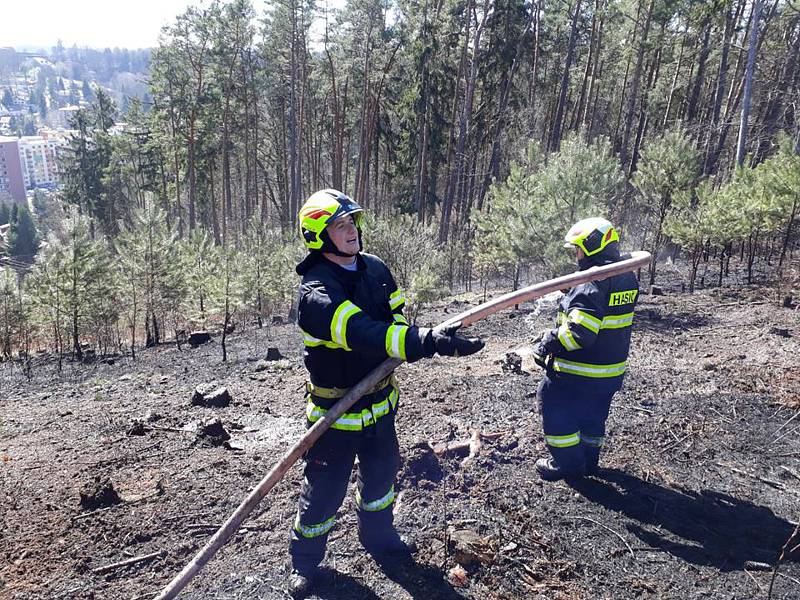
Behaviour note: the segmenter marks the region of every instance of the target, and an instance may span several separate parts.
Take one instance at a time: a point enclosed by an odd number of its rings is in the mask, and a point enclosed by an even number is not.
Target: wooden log
[[[330,426],[370,389],[396,369],[403,361],[391,357],[379,365],[355,386],[300,438],[249,494],[218,530],[184,568],[159,594],[155,600],[169,600],[175,597],[226,542],[246,518],[292,466],[319,438]],[[569,288],[582,283],[606,279],[615,275],[635,270],[648,264],[650,257],[648,252],[638,251],[618,262],[600,267],[594,267],[526,287],[501,296],[455,316],[436,326],[440,329],[459,322],[464,326],[468,326],[501,310],[542,296],[555,291]]]

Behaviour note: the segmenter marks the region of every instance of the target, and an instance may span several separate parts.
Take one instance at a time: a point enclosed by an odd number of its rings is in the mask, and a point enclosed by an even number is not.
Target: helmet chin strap
[[[323,240],[323,244],[320,250],[321,252],[333,254],[337,256],[353,258],[357,256],[363,249],[362,237],[360,229],[357,229],[358,233],[359,250],[355,253],[346,253],[339,250],[330,238],[327,231],[323,231],[319,237]]]

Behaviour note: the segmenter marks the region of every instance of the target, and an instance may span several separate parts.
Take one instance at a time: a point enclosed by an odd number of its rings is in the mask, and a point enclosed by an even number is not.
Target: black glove
[[[533,346],[532,357],[537,365],[546,370],[550,369],[552,365],[552,355],[548,353],[541,342]]]
[[[456,331],[461,327],[461,323],[458,322],[442,329],[434,329],[431,333],[435,352],[443,356],[466,356],[476,353],[484,347],[484,342],[477,338],[466,338],[456,335]]]

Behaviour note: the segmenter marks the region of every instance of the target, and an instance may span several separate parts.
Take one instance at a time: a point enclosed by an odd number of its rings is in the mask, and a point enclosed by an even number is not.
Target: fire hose
[[[390,358],[381,363],[343,397],[293,445],[249,494],[192,559],[157,596],[156,600],[167,600],[175,597],[230,538],[271,489],[277,484],[294,464],[322,435],[333,423],[378,382],[386,377],[404,362],[400,359]],[[637,270],[649,263],[650,253],[637,250],[620,261],[607,265],[595,267],[532,285],[500,296],[450,318],[436,327],[440,329],[459,322],[464,326],[468,326],[506,308],[541,297],[555,291],[566,289],[586,282],[601,280],[626,272]]]

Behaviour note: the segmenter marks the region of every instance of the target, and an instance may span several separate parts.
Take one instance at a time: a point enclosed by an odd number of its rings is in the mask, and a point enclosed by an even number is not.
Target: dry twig
[[[771,600],[774,583],[777,576],[782,561],[786,558],[790,556],[800,548],[800,524],[798,524],[783,546],[773,571],[772,578],[771,578],[767,600]]]
[[[156,552],[128,559],[93,569],[92,572],[96,574],[101,574],[112,570],[146,561],[161,556],[164,552],[161,550]]]
[[[636,560],[636,558],[632,548],[629,543],[625,540],[623,536],[614,530],[603,524],[597,521],[587,517],[575,515],[567,515],[568,518],[579,519],[585,520],[593,523],[608,531],[613,534],[621,540],[625,545],[629,551],[633,559]]]

